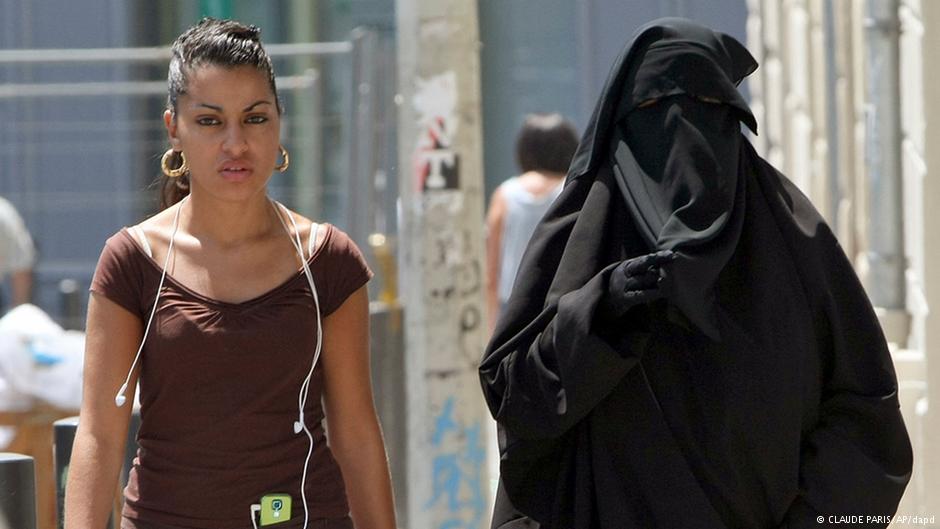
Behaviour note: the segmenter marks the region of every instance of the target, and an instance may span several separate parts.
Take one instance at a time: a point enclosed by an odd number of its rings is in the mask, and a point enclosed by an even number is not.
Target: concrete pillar
[[[913,81],[918,83],[923,105],[922,119],[911,122],[912,131],[922,130],[922,166],[915,159],[910,162],[916,170],[906,180],[913,188],[908,196],[912,207],[908,213],[909,224],[917,225],[917,247],[921,249],[909,281],[909,304],[919,316],[916,331],[920,341],[920,347],[926,358],[926,387],[927,397],[922,410],[925,416],[924,447],[921,453],[925,494],[923,512],[934,515],[940,513],[940,237],[936,234],[940,222],[940,177],[940,150],[929,147],[940,144],[940,87],[934,81],[940,73],[940,3],[932,1],[907,1],[907,16],[915,32],[921,33],[921,54],[913,57],[902,56],[902,61],[921,61],[920,71],[914,70],[913,79],[905,79],[905,84]],[[920,219],[909,217],[914,214],[922,215]],[[912,290],[922,292],[918,297]]]
[[[408,411],[408,507],[403,526],[433,529],[489,527],[489,481],[486,470],[486,426],[489,419],[482,397],[476,369],[485,343],[483,288],[483,194],[479,46],[476,2],[472,0],[400,0],[396,3],[400,85],[399,116],[401,221],[400,268],[405,317],[406,368]]]
[[[829,223],[833,225],[832,182],[829,138],[831,102],[829,95],[831,50],[827,42],[827,14],[823,0],[809,0],[807,13],[809,20],[807,39],[809,43],[809,73],[807,114],[812,123],[811,150],[811,196],[818,210]]]
[[[783,5],[782,22],[784,26],[783,58],[786,91],[783,101],[783,113],[785,124],[783,172],[812,199],[812,140],[814,133],[813,121],[810,115],[810,80],[811,70],[809,32],[810,18],[806,0],[784,0]]]
[[[853,116],[854,128],[852,138],[854,143],[853,154],[856,171],[852,176],[853,202],[854,214],[853,219],[854,231],[856,235],[856,252],[852,257],[858,274],[864,283],[868,273],[866,256],[868,249],[868,228],[869,206],[868,173],[865,157],[865,148],[867,132],[867,118],[865,77],[866,73],[864,20],[865,0],[852,0],[849,7],[852,14],[851,44],[854,51],[852,69],[856,83],[853,92]]]
[[[901,215],[900,105],[898,0],[869,0],[866,5],[866,41],[868,105],[869,117],[867,157],[871,195],[868,256],[870,275],[866,286],[875,305],[890,310],[904,310],[904,263]],[[903,344],[906,340],[906,328],[903,335],[892,340]]]
[[[757,152],[766,155],[767,147],[766,135],[763,130],[766,113],[766,102],[764,90],[764,76],[762,71],[765,61],[765,49],[763,36],[764,32],[764,22],[762,12],[762,0],[747,0],[747,7],[748,13],[746,21],[747,47],[759,65],[758,73],[753,74],[744,81],[747,85],[750,96],[750,107],[758,123],[760,132],[757,136],[752,136],[750,140]]]
[[[764,104],[764,120],[760,125],[766,148],[763,154],[768,161],[777,168],[785,169],[785,145],[786,124],[784,108],[785,86],[786,74],[781,54],[784,45],[781,3],[775,0],[762,0],[761,8],[763,39],[763,64],[756,74],[762,77]]]
[[[834,139],[831,156],[835,158],[835,179],[833,203],[834,208],[833,217],[837,236],[850,259],[854,260],[858,250],[858,239],[854,219],[854,174],[863,169],[855,165],[855,143],[853,139],[855,122],[854,92],[859,88],[853,67],[856,50],[852,47],[852,33],[853,21],[851,5],[852,0],[836,0],[829,9],[833,20],[831,25],[833,33],[830,37],[833,49],[832,73],[835,85],[833,89],[834,95],[832,102],[835,112],[832,135]]]

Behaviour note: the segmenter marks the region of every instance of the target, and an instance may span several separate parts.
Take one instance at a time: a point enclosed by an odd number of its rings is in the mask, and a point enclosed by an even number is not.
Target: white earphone
[[[301,483],[301,495],[304,508],[304,529],[308,528],[309,512],[306,497],[306,478],[309,464],[313,451],[313,437],[305,422],[304,409],[308,398],[310,382],[321,352],[322,344],[322,324],[318,294],[307,260],[304,256],[301,240],[294,217],[287,212],[286,213],[294,228],[294,237],[292,241],[301,259],[304,272],[309,284],[316,308],[317,334],[314,354],[309,371],[300,389],[298,396],[298,405],[299,413],[298,420],[293,423],[293,432],[298,435],[302,430],[308,438],[309,442],[308,452],[304,464]],[[290,232],[276,208],[278,218],[289,236]],[[282,209],[287,209],[278,203],[277,205]],[[311,233],[309,237],[315,237],[316,233]],[[252,510],[252,518],[254,521],[254,514]],[[272,206],[276,204],[273,200]]]
[[[174,242],[176,234],[178,230],[180,213],[183,204],[189,197],[187,194],[178,204],[177,210],[174,217],[174,227],[170,239],[153,307],[144,330],[143,337],[132,364],[123,383],[115,397],[115,403],[117,407],[122,407],[126,401],[125,395],[130,379],[140,357],[142,350],[147,339],[153,318],[157,308]]]
[[[317,326],[316,344],[312,362],[298,394],[298,420],[293,423],[293,430],[295,434],[305,433],[309,441],[308,452],[304,463],[301,484],[301,495],[304,508],[304,529],[306,529],[309,521],[309,511],[306,498],[306,478],[314,444],[313,435],[305,423],[304,408],[306,404],[311,380],[322,349],[322,321],[317,289],[305,255],[296,221],[283,205],[269,198],[269,202],[274,209],[277,217],[300,257],[305,275],[311,290],[315,305]],[[125,379],[115,397],[116,407],[122,407],[126,402],[126,390],[140,357],[156,312],[176,234],[178,230],[180,213],[183,203],[189,198],[188,194],[178,204],[174,219],[174,223],[153,307],[145,327],[141,343]],[[281,210],[287,215],[294,229],[294,237],[290,235],[291,231],[283,219]],[[255,515],[258,510],[257,505],[251,505],[251,523],[255,524]],[[309,237],[315,238],[317,225],[313,224]],[[311,254],[314,249],[311,244]]]

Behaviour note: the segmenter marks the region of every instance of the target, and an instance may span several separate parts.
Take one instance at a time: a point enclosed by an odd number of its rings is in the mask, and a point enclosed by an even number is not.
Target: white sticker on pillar
[[[417,190],[421,192],[458,189],[460,184],[459,175],[459,158],[453,147],[459,122],[456,110],[458,101],[457,86],[457,77],[455,71],[447,71],[442,74],[426,79],[417,78],[413,104],[418,116],[419,130],[414,157],[414,175]]]

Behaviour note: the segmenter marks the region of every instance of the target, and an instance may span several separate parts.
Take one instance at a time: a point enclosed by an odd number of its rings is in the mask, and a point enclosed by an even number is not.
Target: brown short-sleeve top
[[[250,527],[250,506],[267,493],[286,492],[294,496],[292,522],[278,527],[294,527],[304,523],[299,484],[309,443],[305,435],[294,435],[293,424],[298,415],[298,394],[313,357],[316,341],[315,304],[302,268],[285,282],[260,296],[241,303],[221,302],[196,293],[167,275],[141,360],[140,390],[141,426],[138,435],[139,450],[125,490],[124,524],[134,528],[134,523],[201,529]],[[152,259],[125,228],[107,240],[89,289],[118,304],[148,322],[163,266]],[[373,276],[357,247],[342,231],[328,224],[326,234],[308,261],[318,292],[322,317],[327,317]],[[314,450],[307,476],[306,489],[311,518],[344,517],[348,512],[342,475],[325,441],[321,401],[323,374],[319,364],[314,371],[304,417],[314,436]]]

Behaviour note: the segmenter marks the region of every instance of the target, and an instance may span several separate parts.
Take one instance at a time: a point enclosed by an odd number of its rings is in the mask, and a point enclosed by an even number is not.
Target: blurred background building
[[[483,174],[470,175],[487,197],[502,180],[516,173],[512,142],[526,113],[559,111],[584,128],[612,61],[636,28],[655,17],[689,17],[744,41],[762,66],[741,88],[750,99],[762,130],[752,140],[760,152],[800,186],[832,225],[865,282],[892,345],[900,378],[903,409],[915,447],[915,473],[902,507],[903,514],[940,514],[940,407],[940,383],[940,341],[940,317],[928,309],[940,302],[940,238],[929,235],[940,227],[940,183],[929,176],[940,169],[940,155],[928,147],[940,137],[940,95],[929,81],[940,71],[940,56],[930,54],[940,41],[940,4],[927,0],[465,0],[478,11],[480,108],[473,125],[482,128]],[[396,272],[387,259],[408,235],[399,230],[399,193],[413,163],[400,155],[402,95],[396,44],[419,35],[398,35],[404,2],[392,0],[174,0],[161,2],[106,0],[0,0],[0,194],[15,206],[24,219],[40,254],[34,269],[34,302],[66,328],[82,329],[90,277],[106,236],[155,212],[159,157],[167,147],[161,116],[165,103],[166,45],[201,16],[230,17],[258,25],[273,56],[286,109],[282,138],[291,152],[291,169],[273,178],[271,192],[290,207],[343,228],[359,243],[379,274],[370,287],[373,299],[396,300]],[[391,451],[404,450],[404,426],[385,421],[388,416],[404,420],[402,380],[379,376],[375,382]],[[404,359],[379,355],[382,372],[402,374]],[[392,458],[393,474],[404,475],[403,459],[416,454]]]

